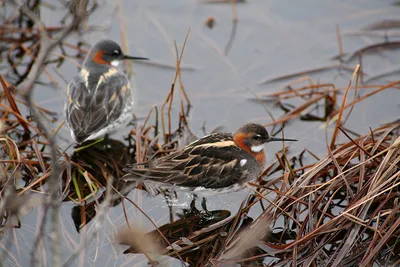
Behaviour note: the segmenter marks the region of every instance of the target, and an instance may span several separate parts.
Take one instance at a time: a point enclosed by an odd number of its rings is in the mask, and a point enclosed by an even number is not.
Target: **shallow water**
[[[265,106],[277,119],[285,113],[269,101],[262,104],[252,100],[256,94],[280,91],[290,80],[263,85],[259,85],[263,80],[321,66],[336,64],[331,58],[339,54],[336,38],[336,25],[340,25],[343,41],[344,51],[350,53],[367,45],[383,42],[383,38],[345,35],[345,33],[357,30],[373,22],[385,19],[398,18],[400,8],[392,5],[393,1],[358,0],[349,2],[333,0],[325,1],[311,0],[303,1],[255,0],[237,5],[238,19],[237,30],[228,55],[223,54],[232,30],[232,8],[230,4],[206,4],[199,1],[121,0],[123,27],[120,23],[118,12],[112,1],[99,1],[100,6],[90,18],[88,25],[106,27],[103,32],[84,33],[80,38],[92,44],[101,38],[109,38],[119,42],[121,26],[129,43],[129,54],[148,57],[155,62],[175,66],[173,39],[181,50],[189,26],[190,33],[183,57],[182,66],[193,68],[181,72],[183,83],[193,105],[189,117],[191,128],[199,137],[203,135],[202,127],[204,123],[208,132],[219,126],[225,126],[227,131],[233,131],[246,122],[268,123],[272,121],[266,111]],[[126,224],[121,205],[111,209],[99,235],[87,247],[84,257],[76,261],[86,266],[131,266],[134,262],[146,267],[147,261],[144,256],[120,255],[125,247],[113,245],[115,229]],[[400,90],[390,89],[357,104],[345,126],[360,134],[368,133],[369,129],[400,118]],[[153,104],[160,106],[169,92],[175,73],[175,69],[157,68],[147,64],[134,64],[137,102],[137,117],[145,117]],[[325,122],[302,121],[295,119],[285,125],[285,137],[299,139],[297,143],[290,143],[289,155],[295,155],[306,148],[322,157],[326,152]],[[396,50],[367,56],[363,60],[363,71],[371,76],[396,68],[400,69],[400,52]],[[93,221],[78,235],[71,219],[72,203],[64,203],[61,210],[65,247],[62,255],[69,255],[84,236],[93,230]],[[151,198],[136,189],[130,195],[157,224],[161,225],[169,221],[168,209],[162,197]],[[59,112],[61,121],[64,98],[65,81],[59,79],[60,91],[48,86],[37,86],[35,92],[36,102],[47,109]],[[29,251],[41,214],[40,210],[24,216],[21,229],[13,230],[7,238],[12,242],[14,233],[19,243],[19,250]],[[209,210],[220,209],[229,210],[233,215],[247,195],[247,190],[225,195],[210,197],[207,201]],[[315,83],[334,83],[338,88],[347,86],[352,73],[333,70],[310,76]],[[127,204],[129,221],[140,222],[150,231],[154,228],[134,206]],[[12,245],[11,252],[19,256],[17,265],[10,258],[3,262],[10,266],[29,266],[29,254],[19,252]],[[78,71],[77,67],[67,61],[57,70],[68,82]],[[42,16],[50,23],[56,23],[63,11],[51,12],[42,6]],[[65,148],[72,143],[68,129],[65,125],[61,130],[60,145]],[[281,148],[281,144],[268,144],[266,150],[268,159],[275,158],[274,154]],[[203,26],[207,16],[215,16],[217,23],[213,30]],[[373,82],[379,84],[398,79],[398,74]],[[181,193],[180,203],[188,203],[191,197]],[[261,210],[256,206],[248,215],[257,217]],[[118,139],[127,134],[125,129],[111,138]],[[353,68],[357,65],[357,59],[346,65]],[[175,115],[180,111],[176,101],[173,111]],[[330,125],[328,131],[329,137],[335,125]],[[369,90],[361,90],[359,94],[364,95]],[[186,204],[177,204],[177,210]],[[345,137],[340,137],[340,141],[347,141]],[[47,77],[42,77],[43,81],[48,82]],[[71,43],[79,37],[74,36]]]

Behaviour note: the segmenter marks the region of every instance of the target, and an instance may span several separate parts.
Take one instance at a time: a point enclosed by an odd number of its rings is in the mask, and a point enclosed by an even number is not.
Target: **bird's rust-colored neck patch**
[[[251,147],[245,144],[245,140],[249,137],[249,134],[241,133],[236,133],[233,137],[234,141],[238,147],[239,147],[247,152],[253,156],[260,165],[264,165],[265,163],[266,158],[264,150],[263,150],[259,152],[255,152],[251,151]]]
[[[103,59],[104,52],[102,51],[96,51],[94,54],[92,59],[93,61],[94,62],[98,64],[110,65],[110,62],[107,62],[107,61]]]

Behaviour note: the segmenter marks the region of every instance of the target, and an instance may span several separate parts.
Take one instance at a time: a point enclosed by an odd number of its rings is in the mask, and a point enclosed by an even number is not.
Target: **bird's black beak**
[[[298,141],[295,139],[291,139],[281,138],[269,137],[268,142],[279,141]]]
[[[122,59],[125,60],[149,60],[149,58],[141,57],[136,57],[132,56],[124,55]]]

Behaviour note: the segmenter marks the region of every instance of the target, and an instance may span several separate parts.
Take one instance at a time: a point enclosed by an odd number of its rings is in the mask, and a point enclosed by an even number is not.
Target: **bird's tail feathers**
[[[139,180],[146,180],[156,182],[161,182],[167,179],[173,175],[179,173],[178,171],[174,172],[171,172],[171,170],[167,168],[163,169],[159,168],[160,169],[150,169],[152,170],[146,169],[130,169],[128,172],[122,179],[126,181]]]
[[[148,192],[151,197],[153,197],[159,194],[160,193],[159,186],[158,187],[156,182],[148,181],[153,177],[149,177],[142,173],[139,173],[133,172],[127,174],[121,178],[123,180],[128,183],[129,183],[134,187],[132,188],[136,188],[140,185],[142,185],[144,189]]]

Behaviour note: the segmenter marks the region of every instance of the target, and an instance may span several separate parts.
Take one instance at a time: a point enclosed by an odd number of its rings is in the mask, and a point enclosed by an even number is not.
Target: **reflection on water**
[[[125,145],[120,141],[109,139],[81,150],[72,154],[69,166],[65,168],[62,174],[62,178],[68,189],[64,201],[72,201],[78,205],[73,207],[71,214],[77,230],[78,230],[93,219],[96,215],[95,206],[103,201],[107,193],[104,189],[107,185],[107,178],[112,178],[112,188],[124,195],[130,192],[123,189],[129,185],[119,179],[123,174],[122,169],[128,164],[132,164],[134,160],[131,153],[133,148]],[[113,207],[121,202],[121,198],[115,198],[112,203]]]

